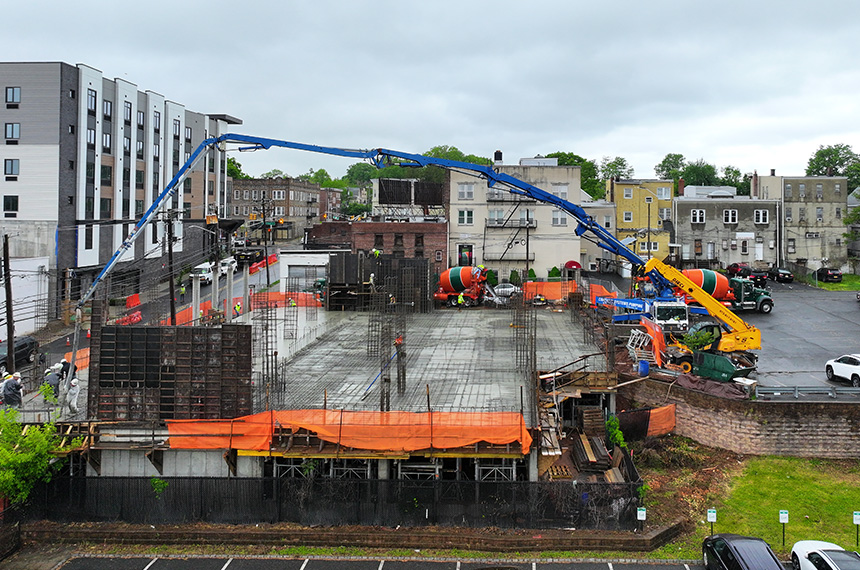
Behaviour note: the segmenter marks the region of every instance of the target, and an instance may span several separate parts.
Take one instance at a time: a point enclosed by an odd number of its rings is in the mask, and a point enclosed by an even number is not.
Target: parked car
[[[791,272],[786,269],[773,267],[768,270],[767,274],[770,279],[774,281],[780,282],[789,283],[793,282],[794,276]]]
[[[727,266],[727,273],[731,276],[736,276],[742,268],[749,268],[749,264],[745,262],[739,262],[737,263],[733,263]]]
[[[827,282],[842,282],[842,274],[839,270],[831,268],[819,268],[816,272],[816,274],[818,281]]]
[[[232,245],[235,249],[235,247],[246,247],[251,245],[251,238],[243,236],[234,236],[232,239]]]
[[[192,279],[199,279],[202,284],[211,284],[213,281],[213,263],[209,262],[205,262],[195,267],[191,270],[191,275]]]
[[[792,548],[791,559],[793,570],[860,570],[860,556],[857,552],[847,551],[835,544],[822,541],[809,540],[796,542]]]
[[[38,354],[39,344],[35,338],[30,336],[22,336],[15,338],[15,346],[14,353],[16,370],[21,366],[26,364],[35,362]],[[0,377],[6,374],[7,369],[8,343],[2,343],[0,346]]]
[[[742,536],[733,534],[717,534],[704,538],[702,552],[705,567],[710,570],[785,570],[772,550],[766,542],[759,538]]]
[[[511,283],[501,283],[493,287],[493,288],[497,295],[501,297],[509,297],[516,294],[521,294],[522,292],[521,288]]]
[[[748,266],[740,267],[734,276],[752,280],[757,287],[766,287],[767,277],[767,273],[763,270],[754,269]]]
[[[235,273],[237,269],[237,262],[234,257],[229,257],[220,261],[219,265],[220,271],[220,275],[225,276],[231,271]]]
[[[839,378],[850,380],[853,387],[860,387],[860,354],[848,354],[826,362],[825,369],[826,375],[828,380],[833,381]]]

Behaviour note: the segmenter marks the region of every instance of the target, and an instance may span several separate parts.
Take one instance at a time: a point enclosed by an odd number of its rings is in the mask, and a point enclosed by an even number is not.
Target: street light
[[[646,191],[653,196],[646,196],[645,201],[647,205],[647,225],[648,223],[647,232],[647,245],[648,259],[652,258],[651,257],[652,246],[651,241],[651,204],[655,198],[659,199],[659,196],[650,189],[646,187],[640,185],[638,188]]]

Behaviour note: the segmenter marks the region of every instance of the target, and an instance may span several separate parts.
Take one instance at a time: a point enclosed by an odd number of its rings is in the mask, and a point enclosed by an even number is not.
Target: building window
[[[111,153],[111,147],[112,149],[111,140],[111,134],[108,132],[104,132],[103,135],[102,148],[104,153]]]
[[[568,194],[568,184],[552,184],[552,194],[561,199],[567,200]]]
[[[695,239],[694,242],[694,251],[695,255],[701,255],[702,253],[702,240],[700,239]]]
[[[816,186],[816,198],[818,199],[822,199],[823,197],[823,186],[821,183],[817,183]]]
[[[659,219],[664,221],[668,221],[671,220],[671,208],[660,208],[659,211]]]
[[[836,207],[835,210],[835,216],[837,219],[841,219],[842,217],[842,212],[841,207]]]
[[[627,211],[623,212],[623,222],[628,223],[632,222],[633,220],[633,213],[630,211]]]
[[[816,207],[816,218],[818,222],[822,222],[824,213],[823,212],[823,207]]]
[[[240,210],[239,206],[233,206],[233,215],[236,216],[240,215]]]
[[[458,225],[473,225],[473,210],[458,210]]]
[[[174,137],[179,137],[181,132],[181,121],[178,119],[174,119],[173,122],[173,133]]]
[[[156,142],[153,146],[153,157],[156,161],[160,158],[160,145]]]
[[[631,199],[633,195],[633,189],[631,188],[624,188],[623,191],[623,197],[626,199]]]
[[[135,216],[138,217],[142,216],[144,212],[144,201],[142,200],[135,200]]]
[[[724,224],[737,224],[737,209],[723,209]]]
[[[112,183],[112,166],[102,165],[101,168],[101,186],[110,186]]]
[[[746,240],[742,240],[741,243],[741,254],[744,255],[748,255],[749,251],[748,250],[748,241]]]
[[[658,187],[656,193],[658,200],[667,200],[671,199],[671,189],[668,187]]]
[[[834,186],[834,191],[837,195],[841,194],[841,183],[835,183]]]
[[[251,199],[253,200],[257,200],[258,198],[258,191],[256,190],[252,190],[251,193]]]
[[[415,234],[414,237],[414,244],[415,248],[423,248],[424,246],[424,235],[422,234]]]
[[[792,222],[792,208],[790,207],[786,207],[785,209],[785,213],[786,221],[790,222],[791,220]]]
[[[799,207],[799,220],[805,220],[806,207]]]
[[[100,219],[110,219],[112,216],[112,199],[108,198],[100,198]]]
[[[8,108],[12,109],[17,108],[20,103],[21,99],[21,87],[6,87],[6,91],[5,100]]]
[[[785,189],[784,196],[787,200],[792,198],[792,186],[789,182],[785,184]]]
[[[70,89],[68,93],[68,97],[71,99],[75,99],[76,95],[76,91],[74,89]]]
[[[552,226],[567,226],[567,217],[566,213],[560,210],[554,209],[552,213]]]
[[[795,238],[788,238],[787,243],[787,253],[796,253],[796,242]]]
[[[458,199],[463,200],[474,200],[474,183],[458,183]]]
[[[4,218],[16,218],[18,212],[19,204],[18,195],[7,195],[3,197],[4,213]]]
[[[187,126],[185,128],[185,140],[189,143],[192,139],[192,128]]]
[[[144,142],[145,141],[140,140],[136,141],[136,155],[137,159],[142,160],[144,159]]]
[[[75,134],[75,125],[71,124],[68,126],[68,130],[69,134]]]
[[[153,128],[156,133],[160,132],[161,120],[161,115],[159,111],[154,111],[153,114]]]
[[[705,209],[692,209],[691,212],[691,223],[695,224],[698,223],[705,223]]]
[[[214,181],[210,180],[207,183],[207,192],[209,196],[214,196]]]
[[[112,120],[112,101],[108,100],[103,100],[103,115],[104,119],[108,120]]]
[[[5,123],[5,137],[8,145],[11,140],[17,141],[20,137],[20,123]]]
[[[804,199],[806,196],[806,187],[805,183],[799,183],[798,186],[798,194],[800,199]]]
[[[137,125],[139,129],[143,129],[145,125],[145,115],[144,111],[138,111],[137,114]]]
[[[123,178],[122,180],[123,188],[128,188],[130,185],[130,168],[128,167],[124,167],[123,170]],[[126,210],[127,212],[127,207]]]
[[[87,143],[88,147],[93,148],[95,147],[95,142],[96,138],[95,129],[87,129]]]
[[[87,89],[87,110],[89,114],[94,115],[96,110],[97,99],[97,95],[96,91],[92,89]]]
[[[95,183],[95,162],[87,162],[85,171],[86,181],[88,183]]]
[[[758,209],[754,211],[754,224],[769,224],[769,210],[762,210]]]
[[[128,101],[124,101],[123,119],[126,124],[130,124],[132,116],[132,104]]]
[[[237,190],[234,190],[233,195],[234,200],[240,200],[241,198],[241,191]]]
[[[19,176],[20,161],[19,159],[4,159],[4,174],[7,176]]]
[[[612,226],[612,216],[608,215],[604,215],[603,223],[604,227],[605,228],[611,228]]]
[[[124,137],[123,142],[123,150],[124,154],[129,155],[130,155],[131,144],[131,140],[130,137]]]
[[[649,251],[648,246],[649,242],[645,241],[639,243],[639,252],[645,252]],[[650,250],[653,252],[658,250],[659,246],[658,242],[650,242]]]
[[[93,226],[88,224],[85,228],[85,249],[90,251],[93,247]]]
[[[842,241],[841,238],[836,238],[835,242],[835,246],[838,247],[839,247],[842,245]]]
[[[503,210],[499,209],[489,209],[488,212],[488,225],[493,226],[503,226],[504,224],[505,214]]]
[[[471,266],[473,263],[473,245],[458,245],[458,266]]]

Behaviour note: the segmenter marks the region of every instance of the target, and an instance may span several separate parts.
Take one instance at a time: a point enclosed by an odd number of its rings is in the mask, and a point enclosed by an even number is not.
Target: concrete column
[[[200,281],[198,278],[191,276],[192,292],[192,309],[193,313],[192,318],[198,326],[202,323],[199,323],[201,307],[201,298]]]
[[[243,265],[242,274],[243,303],[243,307],[245,307],[245,312],[250,311],[250,301],[249,278],[249,269],[247,265]]]
[[[386,480],[390,479],[390,460],[386,459],[377,459],[377,475],[379,480]]]
[[[223,308],[219,303],[220,270],[220,268],[216,265],[213,271],[212,284],[211,296],[212,304],[212,308],[218,310],[222,310]],[[228,312],[230,309],[228,306]]]
[[[233,302],[233,288],[234,282],[233,267],[228,268],[226,283],[226,292],[225,296],[227,300],[227,305],[231,315],[226,318],[228,322],[232,320],[232,316],[233,312],[232,310]],[[242,305],[243,314],[247,310],[247,306],[244,302]]]
[[[537,482],[539,479],[538,462],[538,458],[539,452],[536,448],[536,445],[533,445],[529,454],[528,459],[529,464],[528,468],[529,476],[529,481],[533,482]]]

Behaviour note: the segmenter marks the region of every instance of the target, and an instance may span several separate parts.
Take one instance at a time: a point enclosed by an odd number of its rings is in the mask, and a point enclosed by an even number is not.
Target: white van
[[[237,262],[234,257],[229,257],[220,261],[219,268],[220,266],[220,275],[225,276],[230,272],[236,273],[237,267]]]
[[[191,275],[192,279],[198,279],[205,284],[211,284],[213,281],[213,264],[210,262],[206,262],[194,267],[191,271]]]

